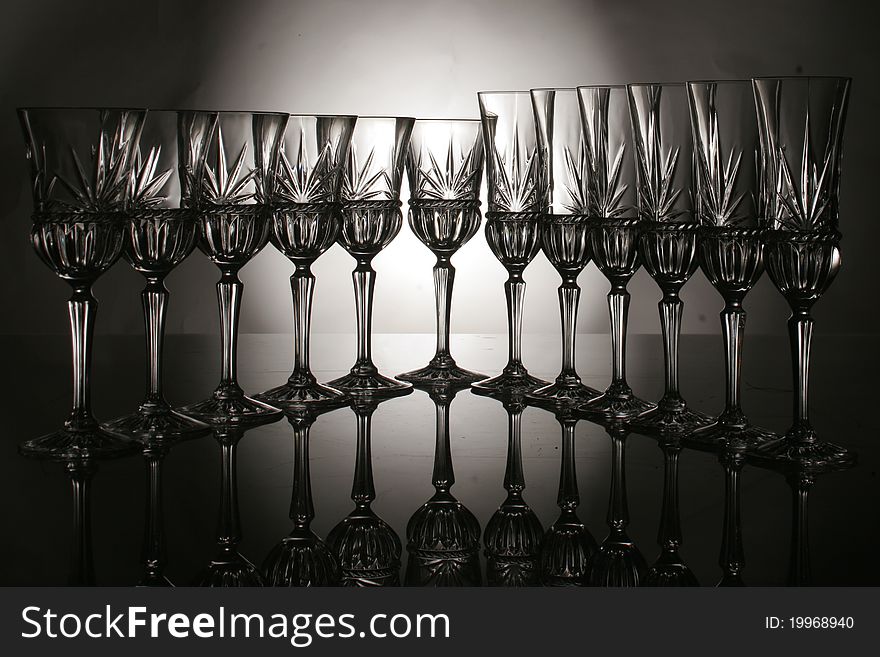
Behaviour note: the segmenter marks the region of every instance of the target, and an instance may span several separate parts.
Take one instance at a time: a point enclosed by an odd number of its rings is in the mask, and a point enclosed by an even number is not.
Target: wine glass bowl
[[[64,215],[35,215],[31,233],[32,245],[39,258],[58,276],[69,283],[91,283],[116,263],[123,250],[123,234],[120,215],[80,215],[72,214]]]

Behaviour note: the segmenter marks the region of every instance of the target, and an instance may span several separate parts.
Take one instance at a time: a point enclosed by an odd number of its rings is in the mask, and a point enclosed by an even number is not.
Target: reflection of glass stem
[[[522,275],[522,268],[508,270],[509,276],[505,284],[505,291],[508,314],[508,329],[509,357],[508,362],[503,371],[507,374],[522,374],[524,370],[521,358],[521,341],[523,306],[523,302],[526,284]]]
[[[658,542],[663,552],[670,556],[676,554],[682,543],[682,535],[680,523],[678,480],[678,466],[681,447],[677,440],[666,440],[661,443],[664,459],[664,482],[661,518],[658,534]]]
[[[435,364],[440,364],[451,361],[449,340],[450,336],[450,319],[452,296],[455,274],[455,270],[448,255],[437,255],[437,260],[433,270],[433,274],[436,304],[437,340],[435,356],[430,363]]]
[[[97,301],[92,294],[90,283],[73,283],[73,292],[68,302],[68,308],[70,321],[73,361],[73,408],[66,425],[67,429],[73,431],[88,431],[98,427],[91,410],[90,389],[91,349],[97,305]]]
[[[626,379],[626,365],[625,361],[626,349],[627,321],[630,299],[630,295],[626,288],[626,284],[612,283],[611,291],[607,295],[610,318],[612,351],[612,376],[611,389],[629,389]]]
[[[450,443],[449,430],[450,400],[440,399],[434,398],[436,413],[436,430],[434,464],[432,479],[432,484],[438,492],[448,493],[455,482]]]
[[[612,444],[612,467],[611,488],[607,518],[607,523],[611,531],[610,538],[615,539],[627,539],[625,530],[629,523],[625,473],[625,449],[626,433],[614,429],[611,434]]]
[[[720,454],[719,459],[724,468],[725,478],[725,493],[724,516],[721,548],[719,562],[723,572],[722,579],[717,586],[743,586],[742,571],[745,564],[741,524],[741,501],[740,478],[745,461],[745,455],[740,452],[725,450]]]
[[[798,443],[812,443],[816,441],[809,419],[808,400],[811,341],[813,326],[813,319],[810,314],[808,306],[794,310],[788,322],[788,327],[791,345],[794,382],[795,386],[794,405],[794,433]]]
[[[163,518],[162,474],[162,465],[167,452],[167,448],[159,447],[148,447],[143,451],[146,467],[147,488],[146,527],[142,556],[145,570],[142,580],[142,586],[163,581],[166,556],[166,549]]]
[[[371,264],[372,256],[358,256],[356,267],[353,271],[352,276],[354,287],[358,334],[357,339],[357,359],[351,373],[364,375],[377,374],[377,369],[372,360],[372,350],[371,346],[373,297],[375,285],[376,273]]]
[[[315,379],[310,369],[310,326],[313,295],[315,283],[315,277],[311,271],[310,263],[299,262],[290,278],[293,311],[294,351],[294,368],[288,382],[293,385],[301,385],[313,383]]]
[[[309,433],[313,418],[308,416],[296,416],[292,415],[288,418],[294,430],[294,447],[293,480],[289,517],[294,522],[294,531],[309,532],[310,525],[315,515],[311,489],[309,457]]]
[[[221,447],[221,500],[218,539],[218,545],[225,550],[234,550],[241,539],[241,534],[238,499],[237,494],[237,472],[236,459],[237,445],[241,435],[237,432],[218,437]]]
[[[794,472],[786,477],[792,492],[792,519],[790,563],[788,581],[789,586],[803,586],[812,584],[808,521],[808,513],[809,493],[814,481],[814,477],[810,472]]]
[[[238,327],[240,312],[240,303],[243,290],[243,284],[238,277],[238,268],[223,268],[221,278],[217,285],[217,292],[220,312],[221,350],[222,355],[221,368],[221,381],[217,393],[241,394],[241,390],[237,382],[237,349]]]
[[[516,500],[521,499],[525,486],[522,458],[521,443],[523,406],[519,404],[510,404],[506,406],[508,413],[508,440],[507,459],[503,486],[508,493],[507,503]]]
[[[577,374],[575,368],[575,346],[577,311],[581,289],[576,282],[576,278],[564,275],[562,284],[558,287],[558,293],[561,317],[562,339],[562,367],[559,380],[568,380],[577,379]]]
[[[679,374],[678,367],[679,343],[683,303],[680,299],[677,291],[665,290],[663,297],[659,304],[664,353],[665,371],[665,390],[662,403],[676,405],[682,401],[679,390]]]
[[[73,507],[73,537],[69,583],[73,586],[93,586],[95,582],[95,576],[92,546],[91,521],[91,480],[96,468],[91,461],[74,460],[67,463],[65,467],[67,475],[71,483]]]
[[[352,488],[351,497],[359,510],[369,510],[372,502],[375,498],[375,489],[373,477],[371,454],[371,429],[373,408],[359,408],[355,410],[357,418],[357,441],[355,470]]]
[[[574,514],[580,503],[579,493],[577,480],[575,456],[575,431],[578,419],[570,417],[561,417],[557,419],[562,427],[562,449],[559,487],[557,499],[557,504],[563,515]]]
[[[154,407],[168,407],[162,392],[162,358],[165,328],[166,311],[169,293],[164,284],[164,275],[149,276],[141,295],[145,322],[148,364],[147,396],[144,404]]]

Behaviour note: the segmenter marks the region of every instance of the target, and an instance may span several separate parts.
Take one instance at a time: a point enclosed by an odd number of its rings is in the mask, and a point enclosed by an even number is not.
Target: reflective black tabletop
[[[853,469],[798,478],[747,463],[742,471],[739,519],[744,560],[740,575],[745,585],[878,585],[879,423],[872,402],[880,345],[870,337],[816,337],[813,342],[812,419],[819,435],[858,452],[858,463]],[[76,569],[70,481],[62,465],[19,457],[17,443],[56,429],[68,413],[70,386],[68,340],[63,336],[0,337],[4,365],[0,473],[3,537],[0,541],[0,585],[64,585]],[[401,581],[432,580],[431,567],[407,570],[407,522],[433,495],[438,400],[418,389],[409,395],[384,401],[372,411],[373,511],[388,523],[403,543]],[[166,575],[175,585],[191,585],[215,556],[221,489],[221,447],[211,434],[175,445],[164,459],[162,486],[167,557]],[[246,431],[237,444],[237,487],[241,537],[237,550],[258,566],[289,532],[294,453],[294,426],[285,419]],[[148,483],[143,455],[98,462],[91,480],[90,519],[96,583],[104,585],[134,585],[141,580]],[[449,442],[455,484],[448,490],[475,518],[482,533],[507,494],[503,486],[508,453],[509,407],[464,389],[448,404]],[[701,585],[715,585],[723,578],[721,548],[731,495],[717,454],[684,448],[678,455],[678,517],[682,539],[678,554]],[[351,499],[358,422],[355,411],[345,406],[315,418],[308,441],[311,490],[315,516],[310,528],[323,539],[355,506]],[[656,440],[633,433],[624,439],[627,533],[649,567],[658,560],[666,455]],[[781,432],[788,428],[791,410],[791,370],[787,338],[749,335],[744,346],[743,405],[753,423]],[[522,412],[523,496],[545,530],[557,520],[563,431],[553,412],[530,406]],[[143,347],[139,336],[96,336],[92,397],[97,418],[107,420],[131,411],[140,403],[145,374]],[[608,535],[613,440],[606,427],[580,419],[573,444],[580,518],[599,545]],[[171,335],[166,346],[166,393],[175,406],[199,400],[212,390],[219,374],[218,337]],[[681,390],[693,407],[715,415],[723,409],[724,385],[721,339],[717,336],[683,336],[681,346]],[[284,381],[289,373],[292,338],[284,335],[241,335],[239,377],[247,392],[259,392]],[[660,337],[636,335],[629,340],[628,377],[638,396],[655,401],[663,391]],[[375,359],[387,375],[422,365],[433,351],[432,335],[377,335],[374,339]],[[462,367],[495,374],[507,355],[504,336],[453,337],[453,351]],[[345,373],[355,352],[353,335],[314,335],[312,364],[320,381]],[[604,390],[610,374],[610,347],[607,335],[581,335],[578,339],[578,369],[586,384]],[[526,335],[523,358],[533,373],[550,379],[559,368],[558,335]],[[481,541],[468,570],[454,567],[435,583],[487,583],[486,559]]]

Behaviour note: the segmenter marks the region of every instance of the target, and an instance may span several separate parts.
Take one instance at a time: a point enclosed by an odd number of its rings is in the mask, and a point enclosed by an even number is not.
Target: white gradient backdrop
[[[662,79],[731,78],[778,74],[847,74],[855,77],[847,139],[841,220],[845,266],[839,280],[815,310],[823,332],[877,332],[878,306],[859,307],[859,285],[877,276],[871,255],[877,218],[870,215],[870,188],[878,176],[876,131],[869,129],[878,112],[877,50],[868,9],[815,0],[682,1],[464,0],[425,2],[414,0],[252,0],[248,2],[77,2],[34,0],[9,13],[0,28],[0,148],[0,266],[8,312],[0,326],[4,333],[66,332],[65,287],[37,260],[27,243],[30,206],[22,142],[12,109],[19,105],[121,105],[279,110],[302,113],[394,114],[421,117],[478,117],[476,91]],[[405,225],[399,237],[376,260],[375,333],[434,332],[432,257]],[[488,249],[481,231],[453,260],[457,269],[452,331],[460,333],[505,333],[504,271]],[[242,271],[245,287],[242,332],[290,332],[289,263],[270,246]],[[216,333],[215,267],[198,251],[167,279],[172,293],[169,332]],[[318,333],[353,333],[354,319],[350,274],[354,261],[336,245],[314,266],[317,282],[312,329]],[[101,303],[98,331],[141,333],[140,278],[122,261],[95,288]],[[558,332],[557,275],[542,254],[526,271],[525,333]],[[685,288],[684,332],[717,333],[720,300],[699,272]],[[787,309],[765,276],[747,300],[750,332],[781,333]],[[580,278],[583,289],[578,329],[582,332],[607,332],[606,282],[591,264]],[[657,333],[657,288],[642,270],[632,282],[631,332]]]

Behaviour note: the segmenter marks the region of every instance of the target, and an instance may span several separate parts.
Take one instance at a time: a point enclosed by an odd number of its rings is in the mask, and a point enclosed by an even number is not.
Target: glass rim
[[[373,119],[396,120],[411,120],[415,122],[416,118],[411,116],[405,116],[383,115],[359,115],[356,117],[360,120],[361,119]]]
[[[529,93],[541,91],[572,91],[576,92],[577,87],[538,87],[529,89]]]
[[[150,109],[143,107],[109,107],[87,106],[20,106],[15,108],[17,112],[44,111],[135,111],[148,112]]]
[[[361,118],[357,115],[351,114],[340,114],[318,113],[311,114],[309,113],[288,113],[288,116],[292,118],[347,118],[354,119]]]
[[[620,89],[625,90],[628,84],[595,84],[593,85],[579,85],[575,88],[576,90],[585,89]]]
[[[799,80],[803,81],[814,80],[827,80],[848,81],[852,81],[853,77],[849,76],[817,75],[786,75],[782,76],[755,76],[749,79],[753,81],[788,80]]]
[[[687,85],[702,84],[751,84],[753,78],[744,78],[740,79],[734,78],[727,78],[723,79],[719,79],[715,80],[711,79],[702,79],[688,80],[685,84]]]
[[[224,115],[243,115],[266,116],[286,117],[290,116],[287,112],[255,110],[247,110],[225,109],[221,110],[215,109],[179,109],[174,111],[182,113],[185,112],[191,113],[214,114],[219,116]]]
[[[688,83],[685,81],[660,81],[656,82],[635,82],[625,84],[626,88],[645,87],[651,86],[674,87],[684,87]]]
[[[477,94],[478,97],[488,95],[530,95],[530,90],[521,90],[498,90],[478,91]]]
[[[456,123],[481,123],[483,119],[477,118],[459,118],[455,117],[451,118],[426,117],[424,118],[416,118],[415,122],[434,122],[439,123],[443,122]]]

